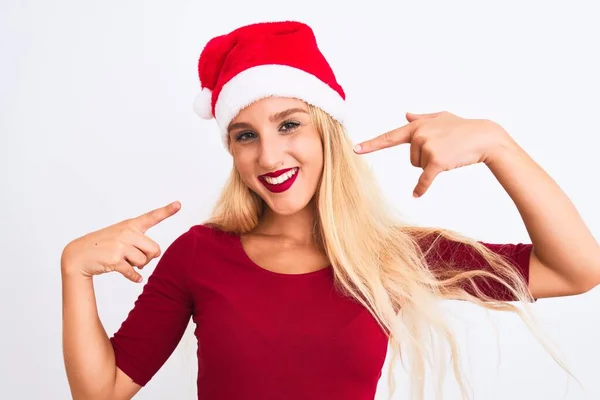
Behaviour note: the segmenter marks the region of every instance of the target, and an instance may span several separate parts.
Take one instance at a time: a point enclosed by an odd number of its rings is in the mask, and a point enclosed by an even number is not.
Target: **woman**
[[[162,254],[159,246],[145,235],[147,230],[180,210],[178,202],[78,238],[64,248],[62,260],[64,316],[64,357],[73,398],[130,398],[153,377],[177,346],[191,317],[195,321],[198,344],[198,397],[202,399],[373,399],[388,345],[411,364],[412,398],[422,397],[426,361],[437,367],[446,362],[443,349],[449,344],[456,378],[465,390],[454,337],[438,304],[441,299],[464,299],[488,308],[516,312],[532,327],[530,318],[511,302],[529,303],[535,299],[584,293],[600,283],[600,248],[566,196],[499,125],[488,120],[467,120],[446,112],[424,115],[407,114],[408,124],[353,148],[344,130],[344,92],[317,46],[312,30],[303,23],[289,22],[251,24],[210,40],[200,56],[198,69],[202,90],[195,102],[195,111],[204,118],[215,118],[224,144],[232,156],[234,168],[209,222],[192,226],[166,249],[122,327],[109,339],[98,318],[91,277],[116,270],[134,282],[142,282],[136,270]],[[531,236],[532,244],[490,244],[469,239],[448,230],[408,226],[395,218],[391,207],[386,206],[361,154],[400,144],[411,144],[411,164],[424,170],[415,189],[415,196],[422,196],[440,172],[475,163],[485,163],[513,199]]]

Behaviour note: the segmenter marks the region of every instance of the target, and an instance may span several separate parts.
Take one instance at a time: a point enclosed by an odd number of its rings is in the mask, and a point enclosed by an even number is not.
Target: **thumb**
[[[428,113],[424,114],[420,114],[408,112],[406,114],[406,118],[408,122],[412,122],[419,119],[430,118],[434,118],[442,114],[442,112]]]
[[[431,185],[436,177],[440,174],[440,170],[430,165],[428,165],[424,170],[420,177],[416,186],[414,189],[413,194],[414,197],[420,197],[424,195]]]

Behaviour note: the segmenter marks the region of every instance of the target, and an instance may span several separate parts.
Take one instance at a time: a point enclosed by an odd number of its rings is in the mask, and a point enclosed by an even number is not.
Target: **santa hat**
[[[338,83],[330,66],[318,47],[313,31],[307,24],[293,21],[257,23],[241,27],[227,34],[215,37],[209,41],[201,53],[198,63],[200,90],[194,101],[194,110],[202,118],[216,120],[225,147],[227,147],[227,127],[241,110],[256,101],[271,96],[297,98],[322,109],[340,122],[344,123],[345,93]]]

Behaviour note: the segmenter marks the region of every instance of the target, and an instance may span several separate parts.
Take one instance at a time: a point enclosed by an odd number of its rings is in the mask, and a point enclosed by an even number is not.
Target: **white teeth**
[[[297,172],[297,168],[295,168],[283,174],[276,178],[270,177],[264,177],[264,178],[267,183],[275,185],[280,184],[286,181],[293,176]]]

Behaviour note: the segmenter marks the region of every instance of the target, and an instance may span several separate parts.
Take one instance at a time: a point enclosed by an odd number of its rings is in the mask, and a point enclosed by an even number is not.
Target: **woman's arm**
[[[63,353],[67,375],[73,399],[131,399],[142,387],[133,382],[121,371],[116,366],[114,351],[98,315],[92,277],[86,277],[79,273],[77,268],[69,262],[68,252],[61,261],[63,308]]]
[[[63,250],[61,257],[61,268],[63,303],[63,355],[70,388],[74,399],[130,399],[149,379],[148,374],[156,371],[151,370],[143,376],[122,352],[133,352],[138,363],[149,364],[153,361],[159,363],[168,356],[168,347],[162,354],[158,349],[174,345],[169,340],[173,330],[177,334],[186,321],[188,310],[187,304],[172,309],[164,319],[167,323],[162,330],[153,330],[151,337],[154,341],[148,340],[156,351],[136,354],[132,348],[136,346],[135,342],[144,327],[129,321],[132,315],[149,315],[158,320],[163,314],[148,306],[135,307],[127,321],[129,327],[129,338],[133,338],[133,343],[122,340],[118,351],[107,335],[99,319],[93,285],[93,276],[115,271],[120,273],[133,282],[141,282],[141,276],[134,268],[141,269],[160,254],[160,246],[144,234],[147,230],[176,213],[180,209],[178,201],[165,206],[87,234],[70,242]],[[149,297],[155,299],[156,304],[169,304],[173,302],[169,292],[171,288],[169,282],[177,280],[167,272],[175,269],[168,266],[174,262],[181,262],[179,252],[173,248],[193,248],[194,244],[188,239],[185,246],[179,246],[180,239],[177,246],[173,245],[165,252],[148,284],[144,288],[144,298],[140,303],[148,303],[145,299]],[[161,293],[167,296],[153,295],[156,286],[162,289]],[[127,374],[123,372],[123,364],[127,366]],[[144,332],[146,340],[150,336]],[[131,377],[135,372],[136,380]]]
[[[530,261],[530,276],[529,287],[534,298],[544,298],[580,294],[588,291],[600,284],[600,246],[591,233],[570,200],[555,182],[502,128],[498,127],[501,139],[494,150],[489,152],[486,164],[514,202],[522,218],[533,245]]]
[[[552,297],[585,293],[600,284],[600,247],[589,231],[571,202],[549,175],[525,153],[502,127],[495,122],[483,119],[465,119],[448,112],[426,114],[407,113],[408,124],[361,143],[354,149],[359,155],[402,144],[410,144],[411,165],[424,169],[414,190],[415,197],[421,197],[440,173],[457,168],[482,162],[487,165],[517,206],[533,243],[530,259],[530,291],[534,298]]]

